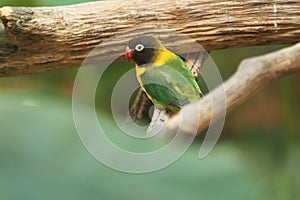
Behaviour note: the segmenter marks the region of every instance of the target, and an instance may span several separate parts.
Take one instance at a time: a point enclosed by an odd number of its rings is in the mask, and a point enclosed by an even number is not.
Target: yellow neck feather
[[[166,49],[158,49],[157,51],[156,49],[156,54],[155,58],[153,62],[153,64],[150,64],[146,66],[142,66],[136,65],[136,70],[137,76],[139,76],[143,74],[146,70],[151,68],[156,67],[163,65],[169,60],[173,59],[177,59],[177,56],[173,53],[169,51]]]

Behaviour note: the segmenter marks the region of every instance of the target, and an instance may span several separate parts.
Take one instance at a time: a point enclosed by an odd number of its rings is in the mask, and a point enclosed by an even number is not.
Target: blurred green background
[[[300,159],[299,135],[300,125],[300,74],[284,78],[271,84],[257,93],[227,116],[225,125],[221,138],[211,154],[203,160],[199,160],[197,156],[203,136],[198,137],[188,152],[171,166],[156,172],[138,175],[122,173],[104,166],[92,157],[81,143],[76,131],[72,116],[71,99],[73,85],[77,69],[67,70],[31,75],[4,78],[0,78],[0,199],[7,200],[24,199],[28,200],[43,199],[126,199],[130,200],[139,199],[208,199],[212,200],[225,199],[272,199],[279,200],[300,199],[300,175],[299,171]],[[219,68],[224,79],[228,78],[235,70],[242,58],[258,55],[279,49],[285,46],[264,46],[213,51],[211,55]],[[108,125],[115,126],[110,120],[109,107],[111,90],[113,86],[110,81],[114,80],[125,71],[108,70],[103,81],[107,83],[108,87],[103,88],[97,93],[100,104],[98,111],[107,117]],[[79,3],[83,0],[68,0],[64,1],[54,0],[1,0],[0,6],[10,5],[17,6],[47,6]],[[115,130],[111,135],[122,134]],[[124,69],[128,70],[131,66],[127,65]],[[121,65],[125,63],[116,63],[115,66]]]

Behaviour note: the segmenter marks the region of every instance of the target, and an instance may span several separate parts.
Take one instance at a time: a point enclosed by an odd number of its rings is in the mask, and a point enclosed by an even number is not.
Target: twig
[[[184,106],[179,113],[168,120],[166,126],[168,129],[175,130],[179,129],[188,133],[192,133],[196,131],[191,129],[191,119],[200,119],[197,126],[199,132],[207,127],[211,120],[212,115],[217,116],[223,112],[222,108],[214,110],[217,112],[212,113],[212,105],[211,96],[221,101],[225,99],[221,94],[224,89],[226,96],[226,105],[225,110],[229,111],[236,107],[243,102],[256,91],[276,80],[282,77],[290,75],[300,71],[300,43],[295,45],[272,53],[248,59],[243,60],[239,66],[237,72],[222,85],[216,88],[197,103]],[[181,124],[181,116],[184,112],[188,117],[182,118],[183,122]]]

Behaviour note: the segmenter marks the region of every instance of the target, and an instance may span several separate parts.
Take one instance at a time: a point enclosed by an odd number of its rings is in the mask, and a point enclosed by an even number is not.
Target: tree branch
[[[201,0],[184,0],[178,1],[164,0],[160,1],[154,0],[143,1],[139,0],[109,0],[68,6],[27,8],[23,7],[4,7],[0,9],[0,17],[5,27],[5,31],[0,25],[0,76],[8,76],[56,70],[80,66],[81,62],[94,47],[102,41],[125,31],[140,27],[151,29],[155,32],[155,28],[172,29],[191,37],[201,44],[208,51],[215,49],[221,49],[229,47],[235,47],[259,45],[293,43],[299,41],[300,29],[300,2],[292,0],[252,0],[240,1],[222,0],[218,1],[212,0],[205,1]],[[107,46],[106,50],[99,52],[99,56],[105,56],[116,46],[125,45],[125,42],[137,33],[131,33],[122,41]],[[184,41],[178,41],[174,48],[179,47],[178,52],[184,51]],[[165,44],[171,47],[173,42],[169,40],[170,44]],[[166,32],[165,37],[170,37]]]
[[[300,71],[300,43],[296,44],[296,45],[268,54],[261,56],[243,60],[240,65],[236,73],[223,84],[215,89],[198,102],[194,104],[190,104],[183,107],[179,113],[167,121],[166,126],[168,129],[175,130],[179,129],[185,131],[183,132],[192,133],[196,131],[191,129],[191,123],[196,123],[190,119],[199,119],[199,124],[195,127],[198,127],[198,132],[208,127],[212,116],[212,106],[211,97],[224,102],[224,97],[222,92],[224,89],[226,96],[226,106],[225,108],[217,108],[214,116],[220,115],[225,110],[229,111],[236,107],[243,102],[256,91],[274,81],[280,78]],[[184,118],[181,124],[181,114],[186,113]],[[180,123],[182,127],[179,127]]]

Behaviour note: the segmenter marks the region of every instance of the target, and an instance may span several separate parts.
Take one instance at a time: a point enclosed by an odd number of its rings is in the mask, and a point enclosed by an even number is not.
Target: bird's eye
[[[144,47],[142,44],[138,44],[137,46],[136,44],[135,50],[140,52],[141,51],[145,48]]]

